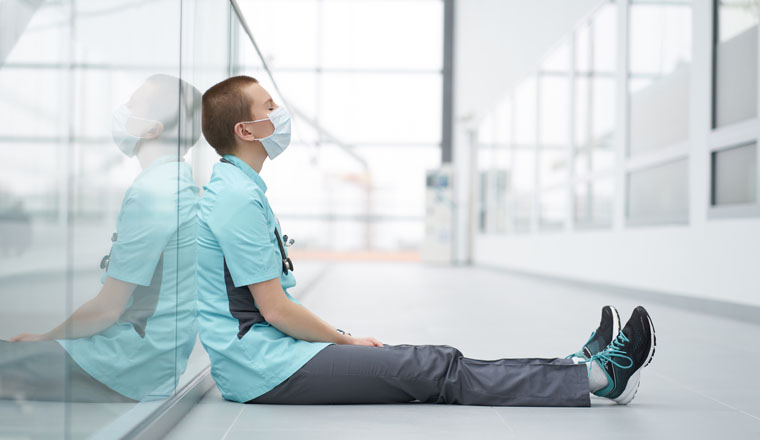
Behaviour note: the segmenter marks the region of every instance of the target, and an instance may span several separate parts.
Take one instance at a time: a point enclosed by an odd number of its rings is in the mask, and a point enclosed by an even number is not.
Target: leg
[[[504,359],[489,361],[465,358],[458,349],[443,345],[387,345],[383,348],[342,345],[332,345],[325,348],[288,379],[270,391],[247,403],[316,404],[398,403],[417,401],[431,403],[507,406],[590,406],[587,367],[563,359]]]
[[[36,400],[41,401],[106,402],[136,402],[120,394],[93,378],[83,370],[56,341],[22,342],[9,342],[0,340],[0,399]],[[66,393],[67,381],[69,386],[69,394]]]

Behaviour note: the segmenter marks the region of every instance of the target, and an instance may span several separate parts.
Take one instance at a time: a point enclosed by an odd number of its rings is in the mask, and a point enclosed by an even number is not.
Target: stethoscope
[[[288,235],[284,235],[281,237],[278,230],[275,225],[274,231],[278,244],[282,259],[282,269],[284,274],[287,275],[289,271],[294,271],[294,266],[292,261],[285,251],[285,247],[289,247],[293,245],[295,241],[294,239],[288,237]],[[225,158],[221,158],[220,161],[224,163],[228,163],[234,166],[237,166],[232,162]]]
[[[112,250],[113,244],[108,254],[103,256],[101,260],[99,265],[100,269],[103,269],[107,271],[110,261]],[[115,231],[112,235],[111,239],[112,243],[116,241],[118,236],[116,232]]]

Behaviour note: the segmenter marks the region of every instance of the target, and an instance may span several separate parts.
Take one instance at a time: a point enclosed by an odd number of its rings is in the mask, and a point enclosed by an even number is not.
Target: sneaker
[[[608,398],[619,404],[625,405],[634,399],[639,385],[641,370],[650,363],[654,355],[656,343],[655,330],[648,312],[640,305],[634,311],[623,329],[605,350],[591,356],[590,360],[592,364],[590,368],[602,368],[608,378],[608,385],[593,393],[598,396]]]
[[[592,333],[587,341],[578,352],[569,355],[565,358],[571,358],[576,357],[588,360],[594,355],[606,349],[613,339],[619,332],[621,328],[619,314],[616,308],[608,305],[603,307],[599,327]]]

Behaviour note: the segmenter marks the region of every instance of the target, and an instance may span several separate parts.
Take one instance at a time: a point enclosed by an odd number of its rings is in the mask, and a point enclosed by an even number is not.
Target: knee
[[[446,345],[434,345],[430,346],[433,350],[435,354],[442,364],[450,365],[456,362],[464,356],[461,351],[454,347]]]

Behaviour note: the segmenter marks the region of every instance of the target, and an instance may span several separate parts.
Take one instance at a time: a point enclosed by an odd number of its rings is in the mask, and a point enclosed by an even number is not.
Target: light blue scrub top
[[[296,285],[293,273],[283,274],[281,254],[274,232],[275,226],[282,235],[265,194],[267,187],[260,175],[242,160],[232,155],[224,155],[231,163],[216,163],[210,180],[201,199],[198,220],[197,274],[198,278],[198,311],[201,340],[210,358],[212,375],[223,397],[231,401],[245,402],[264,394],[285,380],[330,343],[314,343],[293,338],[272,326],[257,313],[252,297],[247,290],[248,285],[279,277],[283,289],[290,300],[299,304],[286,290]],[[244,314],[239,311],[246,301],[251,302]]]
[[[106,276],[137,285],[123,314],[116,323],[103,331],[90,337],[57,341],[86,373],[116,391],[135,400],[149,400],[171,396],[179,376],[183,373],[197,337],[195,259],[199,189],[193,182],[191,166],[184,162],[177,162],[174,155],[161,157],[142,170],[124,196],[116,226],[117,239],[112,244],[110,261],[101,282]]]

